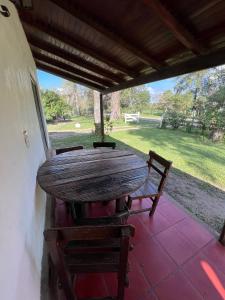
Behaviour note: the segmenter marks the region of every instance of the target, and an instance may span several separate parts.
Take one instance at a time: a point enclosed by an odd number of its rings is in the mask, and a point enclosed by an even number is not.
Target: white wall
[[[45,195],[36,183],[37,169],[45,159],[45,155],[30,81],[30,73],[36,81],[36,68],[24,33],[14,5],[9,0],[0,0],[0,4],[7,6],[11,14],[8,19],[0,14],[0,300],[33,300],[40,299],[40,284],[44,221],[46,200]],[[24,129],[28,131],[29,147],[25,144],[23,133]]]

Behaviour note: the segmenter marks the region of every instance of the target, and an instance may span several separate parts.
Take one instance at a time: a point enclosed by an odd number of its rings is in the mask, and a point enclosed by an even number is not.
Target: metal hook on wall
[[[6,17],[9,17],[10,15],[10,13],[7,7],[3,5],[0,5],[0,14],[1,14]]]

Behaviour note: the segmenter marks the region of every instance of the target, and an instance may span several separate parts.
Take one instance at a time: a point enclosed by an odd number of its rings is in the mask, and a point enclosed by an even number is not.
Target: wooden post
[[[103,96],[101,92],[100,95],[100,108],[101,124],[101,141],[104,142],[104,113],[103,109],[104,111],[103,104]]]
[[[224,225],[222,230],[221,233],[219,240],[225,247],[225,223],[224,221]]]

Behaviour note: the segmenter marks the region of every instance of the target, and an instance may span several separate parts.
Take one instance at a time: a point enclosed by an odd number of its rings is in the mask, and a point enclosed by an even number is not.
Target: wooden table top
[[[44,191],[57,198],[67,201],[71,201],[79,203],[103,201],[110,201],[124,196],[136,190],[143,184],[147,177],[148,171],[147,164],[143,159],[128,151],[117,150],[113,150],[105,148],[78,150],[55,156],[48,160],[39,168],[37,178],[38,182]]]

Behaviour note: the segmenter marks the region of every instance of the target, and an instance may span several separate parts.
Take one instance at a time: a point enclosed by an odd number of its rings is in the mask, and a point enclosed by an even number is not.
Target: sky
[[[38,70],[38,78],[40,86],[43,89],[57,89],[61,87],[62,87],[64,79],[61,78],[45,72],[43,71]],[[172,90],[175,85],[175,78],[171,78],[169,79],[163,80],[147,84],[146,85],[152,95],[161,93],[165,91],[166,90]]]

